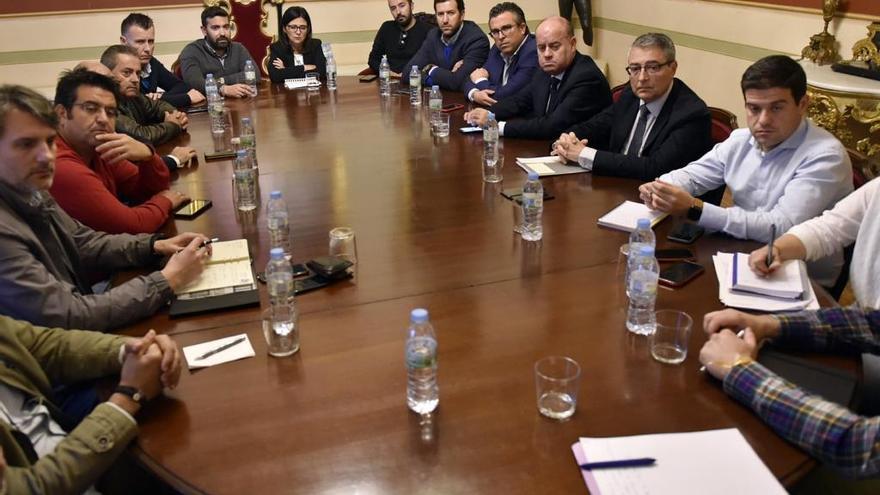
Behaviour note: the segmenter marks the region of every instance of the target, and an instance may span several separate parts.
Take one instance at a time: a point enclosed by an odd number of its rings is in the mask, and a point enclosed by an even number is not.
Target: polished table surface
[[[297,297],[302,347],[292,358],[268,357],[257,307],[170,320],[165,311],[124,331],[134,336],[151,327],[170,334],[183,346],[247,331],[257,357],[188,373],[177,388],[144,410],[136,451],[149,466],[184,493],[264,493],[585,493],[586,489],[569,449],[579,436],[613,436],[737,427],[780,481],[791,484],[814,465],[810,458],[778,437],[749,411],[723,394],[718,382],[698,372],[703,313],[721,308],[711,257],[717,250],[751,250],[755,245],[714,234],[691,246],[707,272],[680,290],[660,290],[656,307],[686,310],[695,320],[688,359],[680,366],[664,365],[650,358],[646,339],[625,330],[625,299],[617,270],[618,250],[628,234],[598,227],[595,220],[625,199],[637,200],[637,182],[582,174],[542,179],[557,198],[544,203],[544,241],[530,244],[512,232],[515,207],[498,193],[504,188],[520,187],[526,178],[514,157],[547,155],[546,142],[504,140],[505,163],[503,184],[483,184],[480,170],[481,136],[457,133],[462,111],[452,113],[453,131],[448,140],[431,137],[425,107],[413,109],[404,97],[380,100],[376,86],[341,77],[337,93],[264,87],[257,100],[226,102],[236,120],[249,115],[256,124],[262,205],[252,214],[237,213],[231,199],[231,161],[205,162],[181,172],[172,188],[215,202],[213,208],[195,220],[170,222],[166,232],[193,230],[224,239],[247,238],[258,272],[269,258],[264,206],[270,190],[283,190],[290,211],[294,259],[300,261],[326,254],[330,228],[349,225],[357,233],[358,275],[352,280]],[[409,412],[405,404],[406,376],[403,355],[409,310],[427,307],[438,336],[440,406],[428,420]],[[569,421],[555,422],[537,414],[533,362],[547,355],[569,355],[583,367],[576,414]],[[195,114],[185,140],[202,151],[213,149],[207,114]],[[674,224],[669,218],[657,227],[658,247],[670,247],[664,236]]]

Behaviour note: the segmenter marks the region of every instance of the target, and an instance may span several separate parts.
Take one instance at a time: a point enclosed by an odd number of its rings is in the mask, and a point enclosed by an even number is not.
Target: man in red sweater
[[[118,87],[110,77],[84,70],[75,70],[61,76],[56,89],[55,110],[59,117],[55,179],[50,191],[54,198],[68,214],[93,229],[110,233],[153,233],[162,226],[172,211],[189,199],[183,194],[168,189],[170,181],[168,169],[161,158],[148,146],[126,135],[115,133],[115,120],[118,113]],[[128,206],[119,198],[123,198],[137,206]]]

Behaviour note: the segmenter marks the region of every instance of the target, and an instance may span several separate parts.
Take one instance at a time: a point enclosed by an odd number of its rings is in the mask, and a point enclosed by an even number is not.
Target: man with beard
[[[379,74],[382,56],[386,55],[393,77],[399,77],[405,69],[405,65],[419,49],[424,41],[431,26],[414,18],[412,11],[413,5],[412,0],[388,0],[388,4],[393,20],[384,22],[381,26],[375,37],[368,59],[368,65],[375,73]]]
[[[137,50],[141,67],[140,72],[140,91],[148,97],[155,100],[160,99],[177,108],[187,107],[205,101],[204,95],[198,91],[191,88],[178,77],[173,74],[157,59],[153,55],[155,40],[155,29],[153,21],[150,17],[140,13],[131,13],[122,21],[120,42]]]
[[[191,87],[205,93],[205,76],[212,73],[217,82],[220,94],[227,97],[240,98],[255,96],[245,81],[244,64],[249,60],[258,67],[247,50],[242,44],[229,40],[230,25],[228,13],[218,6],[205,8],[201,14],[201,28],[204,38],[193,41],[184,48],[180,55],[180,65],[184,81]],[[260,78],[260,70],[255,70],[258,83]]]
[[[408,75],[413,65],[421,71],[423,81],[426,86],[437,85],[443,89],[459,91],[470,74],[485,62],[489,51],[489,45],[485,35],[475,22],[463,20],[465,8],[464,0],[434,0],[434,6],[438,27],[430,31],[420,49],[403,69],[402,80],[408,83]]]
[[[124,134],[114,133],[116,111],[101,112],[88,119],[75,118],[73,113],[62,112],[63,106],[57,106],[56,111],[68,117],[59,119],[55,178],[50,191],[55,199],[69,215],[96,230],[111,233],[154,233],[164,224],[171,212],[188,199],[185,195],[168,189],[170,183],[168,170],[161,158],[146,145]],[[90,101],[116,109],[117,105],[114,83],[110,78],[92,72],[81,70],[67,73],[59,80],[56,100],[67,101],[80,92],[93,94]],[[120,196],[139,204],[129,207],[120,200]],[[139,97],[147,99],[138,93],[136,84],[133,89]]]

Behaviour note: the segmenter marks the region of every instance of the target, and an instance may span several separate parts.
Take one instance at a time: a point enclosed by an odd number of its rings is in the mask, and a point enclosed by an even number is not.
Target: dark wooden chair
[[[625,82],[612,88],[611,90],[613,103],[617,103],[619,100],[623,91],[629,84],[629,82]]]

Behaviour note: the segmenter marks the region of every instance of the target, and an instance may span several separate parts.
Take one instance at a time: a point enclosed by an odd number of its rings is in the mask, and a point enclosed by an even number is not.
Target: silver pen
[[[240,343],[244,342],[246,339],[246,337],[241,337],[233,341],[210,350],[199,356],[195,358],[195,361],[203,360],[216,354],[223,351],[235,346]]]

